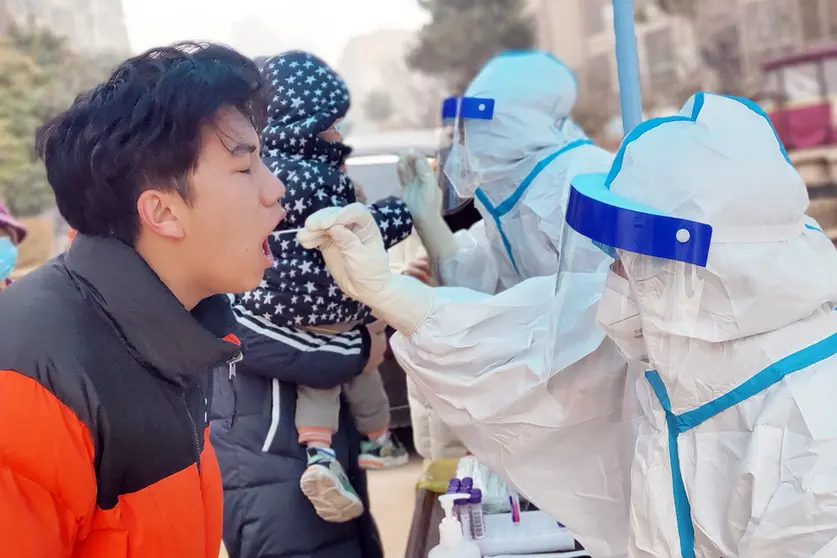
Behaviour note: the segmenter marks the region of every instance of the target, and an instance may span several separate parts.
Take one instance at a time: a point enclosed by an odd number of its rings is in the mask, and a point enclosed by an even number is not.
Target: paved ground
[[[421,471],[421,460],[416,459],[407,466],[397,469],[386,471],[374,471],[369,473],[370,493],[373,513],[376,519],[383,541],[386,558],[400,558],[404,556],[414,503],[415,491],[415,483]],[[220,558],[227,558],[226,553],[222,550]]]
[[[377,471],[370,473],[370,497],[372,505],[372,510],[382,536],[386,558],[403,558],[405,551],[415,498],[415,484],[421,472],[421,459],[416,459],[407,466],[397,469],[386,471]]]

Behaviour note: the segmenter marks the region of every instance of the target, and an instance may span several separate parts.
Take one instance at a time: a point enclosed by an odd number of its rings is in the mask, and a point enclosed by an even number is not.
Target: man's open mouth
[[[283,206],[279,203],[279,214],[273,227],[271,227],[271,233],[263,240],[262,248],[266,263],[266,268],[272,266],[274,262],[274,256],[271,250],[270,243],[270,239],[276,226],[284,220],[286,216],[286,211]]]
[[[266,261],[266,267],[270,267],[273,265],[274,259],[273,255],[271,251],[269,241],[269,237],[264,239],[262,246],[263,253]]]

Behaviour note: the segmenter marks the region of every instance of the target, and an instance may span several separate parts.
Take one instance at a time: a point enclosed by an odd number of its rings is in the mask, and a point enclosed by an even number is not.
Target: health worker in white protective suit
[[[409,171],[401,164],[402,179],[407,183],[404,198],[416,222],[416,227],[444,285],[466,287],[492,294],[530,277],[556,274],[558,261],[557,254],[570,180],[574,174],[608,171],[613,159],[612,154],[596,146],[569,117],[578,95],[576,79],[571,70],[549,53],[538,51],[508,51],[490,60],[467,88],[464,96],[446,99],[441,106],[444,132],[438,155],[440,189],[428,196],[409,175]],[[475,205],[483,219],[467,231],[458,232],[455,240],[439,211],[441,191],[455,202],[475,198]]]
[[[563,507],[559,512],[595,557],[626,553],[632,558],[834,557],[837,553],[837,426],[832,401],[837,391],[837,251],[815,221],[807,217],[808,194],[763,111],[750,101],[697,93],[676,116],[645,122],[625,139],[608,174],[577,176],[570,194],[558,281],[535,277],[491,298],[465,289],[433,289],[389,271],[379,235],[368,212],[356,205],[313,215],[299,237],[309,246],[320,245],[331,272],[344,291],[366,303],[402,333],[393,342],[410,376],[439,393],[430,403],[451,415],[466,415],[476,400],[494,395],[458,390],[460,354],[469,354],[471,373],[505,373],[507,390],[529,404],[517,407],[517,423],[473,425],[488,438],[513,445],[527,457],[546,452],[556,462],[549,471],[553,479],[526,493],[548,511],[576,484],[575,501],[584,503],[585,515]],[[538,340],[554,321],[543,315],[562,311],[561,293],[586,264],[584,254],[588,240],[616,255],[599,308],[600,321],[625,355],[644,362],[642,376],[606,377],[592,364],[584,374],[573,366],[548,378],[544,390],[533,386],[545,374]],[[630,442],[630,462],[621,461],[619,451],[589,467],[596,457],[584,454],[606,450],[597,439],[621,430],[631,400],[639,404],[638,432]],[[504,472],[518,485],[527,483],[523,466],[513,461]],[[625,508],[628,523],[615,525],[613,508]],[[623,484],[627,491],[624,501],[616,498],[612,483]],[[574,467],[562,454],[577,454],[582,465]],[[552,425],[542,425],[544,409],[552,409]],[[621,530],[630,531],[625,546],[619,548]],[[574,244],[584,247],[577,261]],[[591,357],[609,349],[605,343]]]
[[[468,87],[464,97],[444,100],[442,112],[449,142],[439,148],[439,188],[432,187],[433,174],[422,158],[410,164],[402,157],[399,167],[405,198],[416,227],[444,285],[469,288],[487,294],[499,293],[529,278],[556,274],[570,180],[575,174],[608,171],[614,155],[594,145],[568,116],[578,96],[575,75],[551,54],[537,51],[509,51],[489,61]],[[544,506],[546,486],[551,492],[549,509],[560,521],[573,523],[564,510],[572,506],[574,513],[585,514],[587,504],[574,498],[574,490],[589,488],[554,480],[549,470],[558,464],[552,451],[543,452],[529,442],[536,432],[528,427],[526,439],[515,436],[524,410],[527,425],[546,429],[556,424],[552,406],[529,408],[530,403],[540,399],[550,376],[574,365],[589,386],[596,385],[597,377],[587,372],[595,359],[597,372],[607,379],[624,376],[625,363],[596,321],[596,309],[612,259],[588,242],[586,280],[570,282],[563,315],[572,318],[535,332],[541,356],[551,364],[538,366],[540,372],[510,391],[504,369],[483,369],[479,345],[450,354],[445,382],[455,381],[456,391],[437,392],[433,381],[419,380],[411,383],[430,401],[439,418],[454,430],[468,449],[484,463],[499,471],[526,496]],[[598,468],[600,460],[613,460],[628,439],[616,427],[605,436],[593,421],[586,430],[576,429],[571,434],[582,439],[595,434],[601,449],[588,461],[565,451],[559,456],[568,466]],[[472,199],[483,220],[454,238],[439,211],[443,195],[448,208],[458,200]],[[446,324],[449,333],[458,328],[465,332],[480,319],[493,320],[506,309],[495,306],[485,318],[470,312]],[[522,305],[511,296],[508,303],[519,307],[516,321],[527,322],[543,310]],[[623,499],[623,483],[613,478],[605,498]],[[484,424],[508,425],[486,437]],[[613,509],[613,524],[625,524],[623,511]],[[619,424],[607,410],[601,419]],[[572,405],[584,404],[584,399],[574,394]],[[598,399],[602,390],[589,390]],[[603,343],[609,347],[593,354]]]
[[[465,97],[447,99],[441,108],[449,142],[439,148],[439,188],[432,188],[433,174],[423,160],[409,162],[402,158],[399,169],[406,201],[417,229],[444,285],[470,288],[486,294],[501,292],[529,278],[557,273],[566,202],[573,174],[608,171],[614,155],[594,145],[568,117],[578,95],[575,77],[565,65],[546,52],[512,50],[489,61],[466,90]],[[616,505],[603,517],[594,501],[577,498],[577,493],[601,491],[601,482],[591,475],[588,487],[568,479],[555,479],[551,470],[562,467],[601,469],[603,461],[629,460],[631,436],[624,433],[616,405],[602,412],[597,407],[604,391],[619,399],[624,389],[594,389],[601,380],[611,384],[614,377],[624,381],[626,363],[596,321],[596,309],[612,259],[588,242],[585,281],[567,282],[572,291],[564,296],[563,327],[523,329],[511,344],[535,342],[540,349],[532,352],[550,363],[536,366],[525,382],[511,388],[504,368],[483,367],[485,355],[479,345],[449,353],[444,381],[455,389],[437,392],[436,381],[419,374],[413,384],[431,404],[436,414],[453,430],[476,457],[500,473],[522,493],[563,522],[583,531],[574,518],[623,526],[614,531],[614,546],[625,548],[627,512]],[[592,399],[567,391],[564,406],[587,407],[584,425],[562,434],[585,442],[585,456],[559,449],[560,440],[550,437],[551,449],[532,442],[562,423],[545,393],[550,376],[573,366],[562,378],[580,375]],[[456,330],[466,332],[482,319],[493,323],[501,313],[510,322],[529,323],[544,310],[509,296],[508,301],[491,308],[478,304],[445,325],[447,335]],[[443,195],[446,209],[471,198],[484,220],[453,237],[439,211]],[[612,478],[601,497],[608,500],[625,501],[626,480]],[[505,304],[517,307],[514,316],[506,314]],[[487,436],[485,424],[495,425]]]

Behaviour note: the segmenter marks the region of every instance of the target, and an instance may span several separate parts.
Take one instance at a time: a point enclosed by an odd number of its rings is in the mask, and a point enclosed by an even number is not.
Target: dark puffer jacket
[[[298,485],[307,463],[304,449],[298,444],[294,418],[298,383],[324,389],[347,383],[368,358],[368,350],[347,351],[342,345],[354,332],[333,336],[314,337],[302,331],[288,328],[263,329],[260,334],[243,325],[238,332],[245,359],[237,365],[234,377],[222,373],[215,379],[210,434],[222,473],[224,489],[224,542],[231,558],[268,558],[291,557],[322,558],[382,558],[383,554],[374,521],[368,511],[358,519],[342,524],[328,523],[319,518]],[[348,411],[348,405],[342,403],[339,428],[333,438],[333,447],[351,482],[368,509],[367,475],[357,464],[361,438]]]

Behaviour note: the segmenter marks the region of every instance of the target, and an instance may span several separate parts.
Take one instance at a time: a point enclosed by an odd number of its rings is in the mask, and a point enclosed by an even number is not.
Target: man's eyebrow
[[[234,137],[222,129],[216,128],[217,137],[229,152],[232,157],[235,157],[246,154],[251,154],[258,151],[258,146],[254,144],[244,141],[242,139]]]
[[[236,142],[236,144],[230,150],[230,154],[235,157],[240,155],[247,154],[251,154],[257,151],[257,146],[249,143]]]

